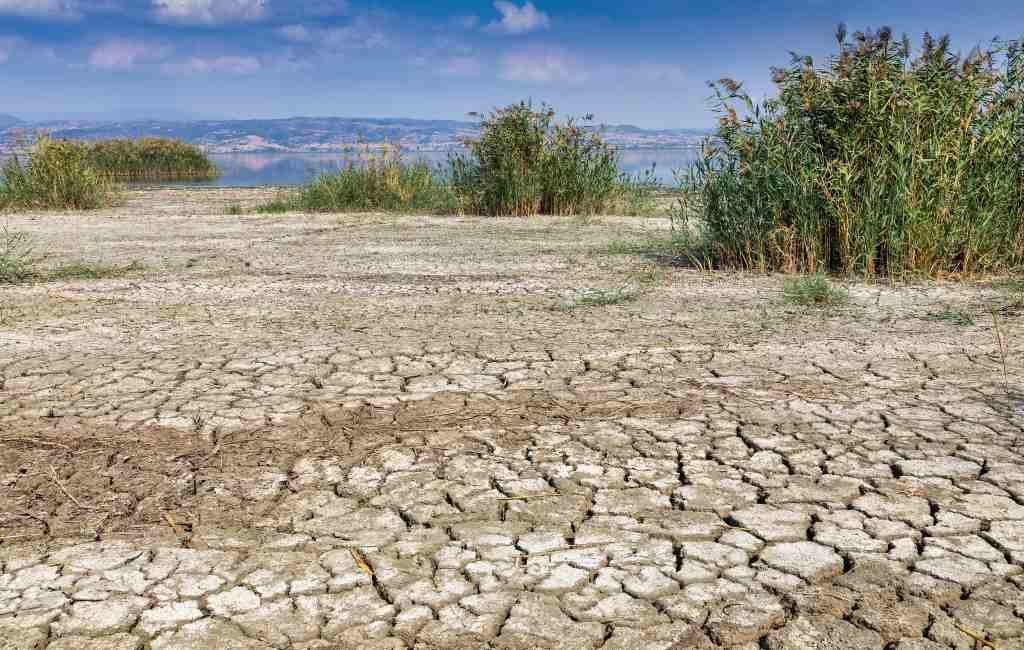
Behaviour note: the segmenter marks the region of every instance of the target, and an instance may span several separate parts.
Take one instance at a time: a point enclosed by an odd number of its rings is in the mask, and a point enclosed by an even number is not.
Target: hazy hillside
[[[22,121],[15,117],[11,115],[7,114],[0,114],[0,131],[16,126],[22,123]]]
[[[12,148],[18,134],[27,131],[46,131],[56,138],[85,139],[129,138],[152,136],[177,138],[199,145],[213,153],[242,152],[329,152],[343,150],[357,143],[399,142],[405,149],[444,150],[458,145],[462,140],[475,134],[477,128],[474,122],[393,118],[359,118],[303,117],[261,120],[145,121],[105,122],[81,121],[5,124],[0,115],[0,151]],[[647,130],[628,125],[605,126],[605,135],[609,141],[623,148],[687,147],[698,145],[706,132],[689,129],[667,130]]]

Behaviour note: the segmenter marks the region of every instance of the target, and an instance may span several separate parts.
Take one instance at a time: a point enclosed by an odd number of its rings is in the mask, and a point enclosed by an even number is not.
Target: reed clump
[[[504,216],[523,216],[535,214],[586,215],[612,212],[641,215],[655,212],[657,192],[661,190],[652,169],[633,176],[618,172],[618,151],[603,141],[599,133],[574,119],[556,123],[554,111],[547,106],[535,111],[530,104],[523,102],[498,110],[481,119],[481,136],[465,142],[467,153],[452,153],[445,165],[405,159],[399,146],[390,144],[378,149],[362,145],[344,160],[337,171],[326,172],[293,193],[258,207],[260,212],[309,211],[416,211]]]
[[[453,155],[449,162],[451,181],[463,212],[495,216],[524,216],[536,214],[566,215],[599,214],[619,205],[628,186],[621,183],[623,178],[618,169],[618,153],[614,147],[603,141],[599,133],[583,126],[591,117],[556,122],[554,109],[544,104],[537,110],[529,102],[519,102],[480,117],[480,136],[465,142],[468,153]]]
[[[86,159],[101,173],[114,180],[128,182],[190,181],[210,180],[221,174],[216,166],[199,147],[177,140],[161,138],[141,138],[137,139],[117,139],[77,143],[85,149]]]
[[[257,209],[262,212],[283,212],[293,210],[314,212],[349,211],[356,212],[379,211],[427,211],[431,212],[454,209],[454,197],[442,171],[426,162],[406,160],[399,145],[388,145],[381,148],[360,147],[346,157],[337,171],[324,173],[300,188],[297,192],[270,202]]]
[[[967,274],[1002,271],[1024,263],[1024,56],[1018,42],[993,42],[992,47],[962,56],[951,53],[948,37],[936,39],[926,34],[916,55],[906,37],[895,39],[890,29],[855,33],[850,41],[843,26],[836,32],[839,52],[817,67],[811,58],[794,55],[791,68],[773,70],[778,96],[756,104],[739,84],[726,78],[715,84],[714,106],[720,115],[719,130],[685,180],[683,215],[698,247],[723,266],[805,273],[830,272],[876,276]]]
[[[113,181],[90,162],[86,148],[79,143],[53,140],[42,135],[36,142],[27,158],[23,159],[16,155],[8,159],[0,169],[0,209],[93,209],[110,206],[116,202],[118,193]]]

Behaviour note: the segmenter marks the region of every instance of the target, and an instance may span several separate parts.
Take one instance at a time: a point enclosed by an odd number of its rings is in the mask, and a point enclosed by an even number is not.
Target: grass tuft
[[[822,307],[839,305],[845,303],[849,297],[843,289],[834,286],[824,274],[815,274],[786,279],[784,283],[783,294],[788,303],[804,306],[818,306]]]
[[[72,262],[63,264],[50,271],[45,277],[49,280],[57,281],[66,280],[93,280],[120,277],[133,273],[144,271],[145,267],[140,260],[135,260],[124,266],[100,264],[89,264],[82,262]]]
[[[928,312],[921,319],[934,322],[945,322],[960,326],[970,326],[975,323],[975,319],[968,311],[947,305],[941,310]]]
[[[23,282],[35,276],[34,266],[37,261],[34,242],[28,234],[17,231],[12,231],[5,227],[0,232],[0,284],[11,284]]]

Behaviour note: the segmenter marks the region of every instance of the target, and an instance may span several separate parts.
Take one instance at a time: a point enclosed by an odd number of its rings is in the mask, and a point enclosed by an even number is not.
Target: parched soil
[[[843,649],[1024,648],[1024,301],[988,282],[849,286],[849,303],[829,309],[789,306],[781,296],[782,278],[694,271],[626,250],[668,232],[661,219],[494,219],[375,215],[226,215],[228,205],[256,205],[270,190],[148,190],[132,193],[124,206],[98,214],[2,214],[0,223],[33,234],[46,254],[42,269],[75,260],[120,268],[137,259],[144,267],[112,278],[0,286],[0,648],[74,650],[445,648],[664,650],[675,648]]]

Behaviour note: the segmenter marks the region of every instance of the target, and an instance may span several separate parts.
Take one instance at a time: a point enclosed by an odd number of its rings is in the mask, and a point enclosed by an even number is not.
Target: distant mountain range
[[[23,122],[9,115],[0,115],[0,153],[12,151],[36,132],[48,132],[53,138],[91,140],[117,138],[162,137],[180,139],[200,146],[211,153],[266,152],[339,152],[358,144],[400,143],[402,147],[410,150],[439,151],[458,146],[464,139],[477,134],[477,123],[464,121],[381,118],[295,117],[286,119],[169,121],[157,120],[121,121],[74,121]],[[628,125],[600,126],[607,141],[624,149],[697,147],[709,131],[697,129],[650,130]]]
[[[17,118],[13,116],[5,114],[0,114],[0,131],[23,124],[23,122]]]

